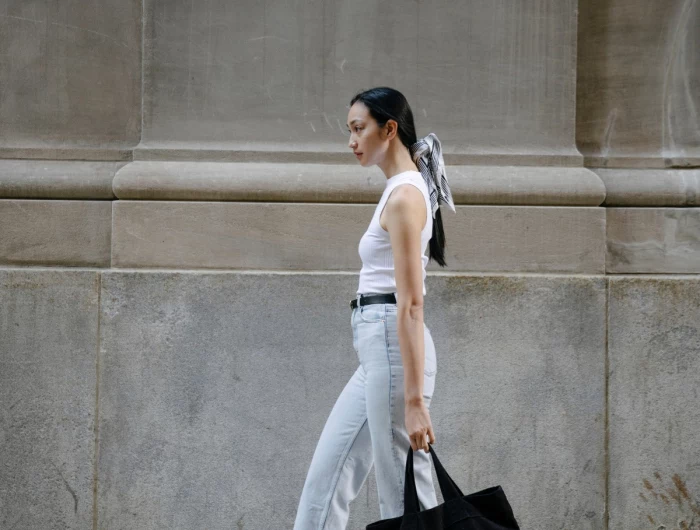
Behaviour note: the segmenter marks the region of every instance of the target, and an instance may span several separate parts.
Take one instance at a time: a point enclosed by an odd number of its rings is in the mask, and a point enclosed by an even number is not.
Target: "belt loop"
[[[356,297],[358,310],[360,307],[360,300],[362,296],[361,292],[360,294],[359,292]]]

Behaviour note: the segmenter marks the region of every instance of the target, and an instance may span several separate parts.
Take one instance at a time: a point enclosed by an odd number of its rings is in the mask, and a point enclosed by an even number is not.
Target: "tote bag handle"
[[[405,472],[404,495],[404,513],[416,513],[420,511],[419,501],[416,488],[413,461],[413,448],[409,447]],[[464,497],[463,493],[444,468],[438,458],[431,444],[429,444],[429,450],[433,461],[443,498],[445,502],[452,499]]]

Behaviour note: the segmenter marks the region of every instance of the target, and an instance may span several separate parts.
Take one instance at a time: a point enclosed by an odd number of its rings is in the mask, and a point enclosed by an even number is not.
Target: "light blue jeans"
[[[405,425],[403,364],[398,341],[396,304],[370,304],[353,309],[351,318],[353,345],[359,361],[359,366],[339,396],[324,426],[309,468],[297,511],[294,530],[345,530],[349,516],[349,504],[355,499],[374,465],[381,519],[403,515],[403,496],[406,458],[410,443]],[[429,453],[420,450],[414,453],[415,478],[421,509],[428,509],[437,505],[431,470],[432,464]],[[424,401],[429,408],[433,393],[437,368],[435,347],[429,329],[424,325],[425,362],[424,373]]]

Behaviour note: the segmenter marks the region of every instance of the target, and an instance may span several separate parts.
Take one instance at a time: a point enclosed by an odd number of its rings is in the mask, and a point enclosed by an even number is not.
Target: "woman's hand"
[[[431,444],[435,444],[435,437],[432,426],[430,415],[428,409],[422,399],[418,402],[410,402],[405,404],[405,416],[406,428],[413,451],[422,449],[426,452],[429,452],[428,440]]]

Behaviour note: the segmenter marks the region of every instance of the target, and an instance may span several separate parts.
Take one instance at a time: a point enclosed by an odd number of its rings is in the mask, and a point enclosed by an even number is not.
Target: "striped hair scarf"
[[[433,219],[435,218],[436,212],[441,204],[445,204],[454,212],[456,212],[445,171],[445,168],[440,141],[434,133],[430,133],[429,135],[419,140],[411,146],[410,153],[425,181],[428,188],[431,202]]]

